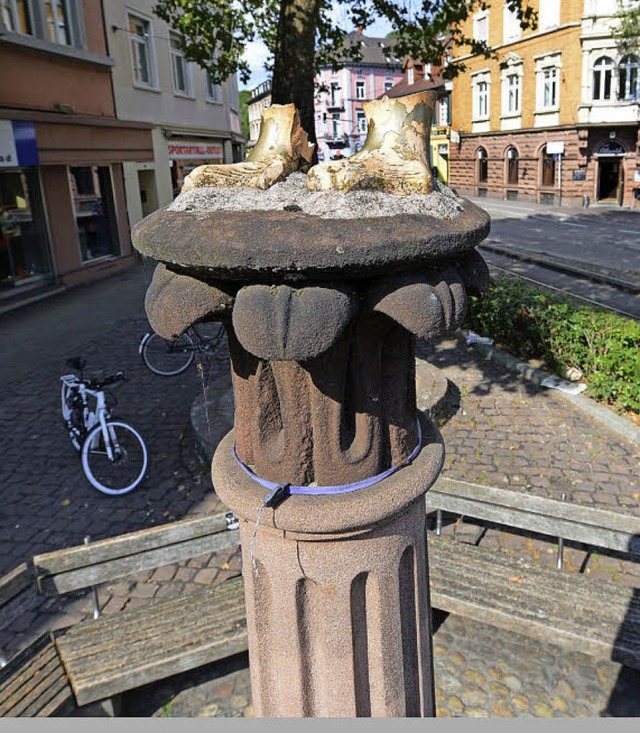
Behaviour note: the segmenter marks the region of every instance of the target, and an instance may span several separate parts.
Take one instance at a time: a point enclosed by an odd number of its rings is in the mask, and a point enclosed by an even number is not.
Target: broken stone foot
[[[399,195],[428,194],[433,188],[429,154],[429,135],[436,94],[428,91],[393,99],[385,97],[362,104],[368,123],[367,139],[361,151],[342,161],[332,161],[314,166],[309,172],[307,178],[307,188],[312,191],[333,190],[373,189]]]
[[[262,111],[260,135],[257,142],[246,161],[230,164],[203,165],[196,168],[186,177],[181,192],[202,187],[249,187],[266,189],[285,178],[304,164],[310,163],[315,145],[308,142],[308,136],[300,124],[298,112],[293,104],[274,105]]]

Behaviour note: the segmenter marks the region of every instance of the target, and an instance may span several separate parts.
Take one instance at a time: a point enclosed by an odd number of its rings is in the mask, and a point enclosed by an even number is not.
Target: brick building
[[[130,240],[122,165],[131,160],[151,160],[153,156],[150,125],[117,120],[111,84],[112,59],[108,55],[100,0],[69,0],[57,2],[11,0],[0,3],[0,67],[3,73],[0,88],[0,308],[5,309],[26,298],[38,297],[53,288],[87,282],[117,271],[136,261]]]
[[[499,52],[499,61],[469,55],[458,49],[453,61],[464,62],[466,70],[453,81],[452,126],[458,143],[451,145],[451,186],[461,193],[495,196],[507,199],[525,199],[563,205],[584,205],[598,201],[629,206],[640,200],[640,111],[639,54],[623,55],[617,48],[611,32],[618,0],[530,0],[539,15],[538,29],[522,31],[516,18],[503,3],[495,3],[486,10],[478,9],[468,21],[467,34],[486,41]]]

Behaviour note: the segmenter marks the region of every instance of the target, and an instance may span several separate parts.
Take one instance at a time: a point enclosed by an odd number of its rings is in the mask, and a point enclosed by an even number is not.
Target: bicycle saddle
[[[86,364],[86,360],[83,358],[78,356],[67,359],[66,365],[75,370],[82,371]]]

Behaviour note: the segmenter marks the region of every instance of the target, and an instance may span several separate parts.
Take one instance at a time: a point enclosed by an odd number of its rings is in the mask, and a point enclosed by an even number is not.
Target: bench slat
[[[633,516],[520,493],[488,486],[479,485],[441,477],[426,495],[427,510],[440,510],[493,522],[509,527],[513,527],[622,552],[640,557],[640,517]]]
[[[57,637],[56,642],[78,702],[82,705],[222,659],[247,650],[247,638],[242,577],[237,577],[209,587],[204,592],[155,604],[143,609],[100,618],[80,624]]]
[[[221,530],[220,523],[209,523],[209,531],[202,535],[155,547],[148,548],[148,537],[142,537],[139,545],[133,537],[128,540],[126,548],[122,543],[107,539],[98,550],[91,544],[34,558],[38,587],[44,595],[54,595],[82,589],[146,570],[153,569],[239,545],[239,530],[227,530],[225,525]],[[168,532],[162,538],[166,543],[172,535]]]
[[[23,563],[1,578],[0,579],[0,607],[9,603],[23,591],[31,586],[33,578],[30,571],[26,563]]]
[[[519,559],[515,559],[442,537],[430,536],[428,541],[431,595],[434,607],[555,644],[559,644],[600,657],[617,659],[623,653],[627,664],[640,668],[640,607],[637,591],[578,575],[540,568]]]
[[[0,717],[46,717],[66,714],[75,708],[75,701],[62,663],[55,646],[49,634],[45,634],[11,660],[0,672]]]

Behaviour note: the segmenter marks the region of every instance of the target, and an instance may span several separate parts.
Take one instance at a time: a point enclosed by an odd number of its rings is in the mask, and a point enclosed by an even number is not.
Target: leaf
[[[521,577],[523,576],[514,576],[510,578],[509,577],[510,582],[518,583],[522,583],[523,578]]]
[[[71,503],[70,499],[66,498],[67,499],[62,500],[61,505],[62,506],[69,506]]]

